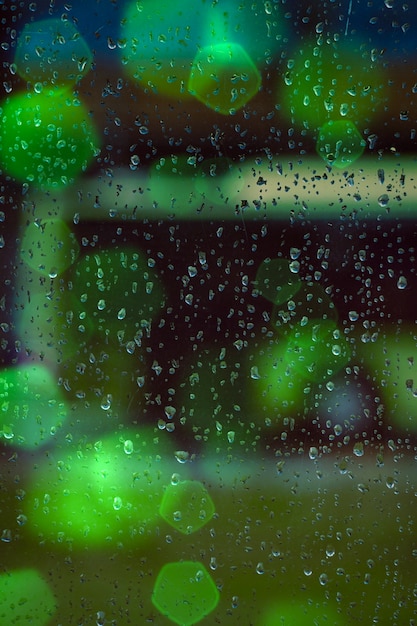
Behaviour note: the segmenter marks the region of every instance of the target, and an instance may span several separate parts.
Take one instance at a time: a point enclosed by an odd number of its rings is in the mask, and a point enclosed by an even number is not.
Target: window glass
[[[0,107],[1,230],[0,497],[1,524],[0,623],[43,626],[144,624],[281,626],[373,624],[411,626],[417,621],[416,462],[417,422],[416,221],[416,5],[395,0],[182,0],[10,1],[0,1],[2,72]]]

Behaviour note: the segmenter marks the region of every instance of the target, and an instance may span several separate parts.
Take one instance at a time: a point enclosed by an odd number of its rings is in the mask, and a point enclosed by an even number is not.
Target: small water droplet
[[[257,366],[252,366],[250,371],[250,375],[252,379],[256,380],[260,379],[260,375]]]
[[[397,282],[397,285],[398,289],[403,290],[406,288],[408,283],[406,277],[402,276],[400,276]]]
[[[309,450],[309,457],[311,460],[315,460],[316,459],[318,455],[318,451],[317,447],[312,446]]]
[[[122,507],[123,505],[122,500],[120,497],[116,496],[113,500],[113,509],[117,511],[119,511]]]
[[[124,441],[124,452],[128,455],[132,454],[134,449],[133,443],[130,439]]]
[[[168,419],[173,419],[176,413],[176,411],[175,407],[171,406],[166,406],[164,409],[165,414]]]
[[[108,394],[104,397],[103,398],[101,403],[101,407],[104,411],[108,411],[111,407],[112,402],[112,398],[111,394]]]
[[[388,195],[387,194],[383,194],[378,197],[378,203],[381,207],[385,207],[388,205],[389,199]]]
[[[328,545],[326,548],[326,556],[329,557],[333,557],[335,553],[335,549],[332,545]]]
[[[360,457],[364,455],[364,446],[362,442],[358,442],[356,443],[355,443],[353,448],[353,452],[355,456]]]
[[[179,450],[174,453],[177,461],[182,464],[186,463],[189,459],[189,452],[183,450]]]
[[[180,474],[176,473],[173,473],[171,477],[171,484],[175,486],[179,484],[180,480]]]
[[[336,344],[332,345],[332,351],[333,355],[338,356],[340,356],[341,352],[342,352],[341,347],[339,344]]]

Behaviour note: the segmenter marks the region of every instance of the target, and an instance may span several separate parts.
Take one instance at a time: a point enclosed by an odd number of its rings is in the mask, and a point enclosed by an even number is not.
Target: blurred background
[[[415,150],[416,100],[416,7],[399,2],[180,1],[77,1],[65,2],[0,2],[3,60],[0,139],[1,193],[1,452],[2,572],[0,576],[0,615],[4,623],[61,624],[255,624],[260,626],[370,623],[412,625],[416,618],[414,499],[417,420],[415,295],[416,287]]]

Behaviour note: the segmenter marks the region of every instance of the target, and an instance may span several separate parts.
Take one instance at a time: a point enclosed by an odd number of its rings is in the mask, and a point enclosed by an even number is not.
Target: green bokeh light
[[[357,129],[354,123],[348,120],[338,120],[326,122],[319,130],[316,146],[317,152],[327,164],[339,168],[344,168],[349,166],[362,156],[366,145],[366,142]]]
[[[284,303],[294,296],[299,290],[301,286],[301,281],[299,275],[291,271],[290,266],[291,262],[286,259],[268,259],[263,261],[257,270],[255,284],[257,291],[265,298],[274,304],[279,305]]]
[[[32,569],[23,569],[6,572],[0,575],[0,623],[5,626],[17,624],[21,625],[26,624],[31,624],[31,626],[46,626],[49,622],[57,607],[56,601],[48,585],[36,570]]]
[[[219,591],[203,564],[191,561],[182,561],[184,562],[169,563],[162,567],[155,583],[152,600],[157,609],[171,620],[180,626],[192,626],[215,609],[219,601]]]
[[[339,315],[335,305],[323,286],[318,283],[314,283],[307,281],[300,281],[297,293],[288,301],[278,305],[274,305],[271,315],[272,326],[281,334],[287,336],[290,331],[298,325],[307,323],[309,320],[318,319],[337,322]]]
[[[329,379],[340,371],[349,362],[350,350],[345,338],[338,328],[334,320],[312,319],[304,323],[299,322],[285,329],[285,334],[279,337],[275,345],[258,350],[258,355],[253,360],[251,380],[251,403],[258,416],[264,418],[273,423],[275,419],[287,416],[297,419],[302,417],[309,401],[312,384],[321,383]]]
[[[159,519],[159,510],[164,486],[169,483],[178,465],[172,447],[152,430],[142,429],[139,433],[134,430],[107,436],[96,442],[55,450],[53,459],[42,462],[33,473],[25,502],[29,528],[32,533],[64,547],[69,543],[79,546],[133,545],[142,544],[159,540],[155,531]]]
[[[34,84],[39,83],[43,84],[70,85],[77,83],[91,68],[93,57],[89,47],[72,22],[59,19],[47,19],[28,23],[24,27],[18,38],[14,60],[19,74],[24,80],[29,80]]]
[[[300,377],[307,381],[322,382],[340,371],[348,362],[350,355],[350,350],[345,338],[333,320],[320,320],[311,320],[306,324],[296,326],[287,337],[285,360],[290,366],[293,374],[296,378]]]
[[[188,83],[189,92],[210,108],[225,115],[233,114],[237,110],[241,108],[259,91],[261,84],[261,75],[252,60],[240,44],[228,43],[206,46],[198,51],[193,61]]]
[[[97,152],[100,142],[87,108],[68,90],[49,90],[41,93],[26,93],[15,94],[6,99],[1,108],[0,145],[0,163],[7,173],[18,181],[30,183],[47,189],[66,186],[85,170]]]
[[[253,359],[252,373],[250,384],[252,391],[250,395],[253,413],[260,419],[267,419],[269,423],[273,423],[274,419],[289,416],[295,418],[302,415],[305,403],[304,389],[306,385],[306,381],[300,378],[292,365],[287,360],[287,342],[282,338],[277,345],[271,346],[264,350],[259,350],[257,357]]]
[[[382,71],[371,58],[369,50],[354,42],[322,42],[319,46],[315,40],[301,45],[288,64],[288,70],[284,77],[284,84],[280,92],[283,110],[287,116],[297,124],[315,130],[331,119],[336,120],[345,118],[362,125],[377,114],[382,108],[384,100],[384,76]]]
[[[79,253],[79,245],[74,235],[68,226],[63,220],[57,219],[46,220],[41,223],[35,222],[30,222],[26,227],[22,235],[22,239],[20,253],[22,258],[30,268],[35,270],[44,276],[54,278],[63,272],[74,263]]]
[[[150,332],[151,320],[161,311],[165,304],[165,292],[162,284],[153,268],[154,262],[136,249],[126,247],[122,250],[112,249],[102,250],[93,255],[85,255],[74,267],[73,281],[74,307],[78,314],[85,314],[85,321],[92,322],[96,332],[103,332],[109,337],[120,343],[136,340],[140,343],[141,338]]]
[[[183,0],[180,4],[167,0],[160,0],[157,5],[149,0],[128,3],[122,26],[122,36],[127,42],[122,51],[122,62],[128,75],[144,87],[163,96],[185,100],[193,97],[188,90],[190,71],[197,56],[203,65],[207,65],[207,50],[211,49],[217,59],[216,68],[221,58],[220,65],[224,66],[224,50],[234,50],[233,61],[237,66],[237,76],[242,72],[239,68],[242,49],[245,60],[250,57],[258,70],[250,70],[251,81],[236,77],[240,85],[253,94],[258,90],[258,71],[270,61],[272,54],[283,46],[284,21],[279,13],[278,3],[267,3],[269,14],[266,20],[266,8],[264,3],[241,2],[238,7],[231,0],[221,3],[198,0]],[[218,102],[212,107],[226,113],[232,108],[238,108],[236,104],[229,105],[230,88],[226,87],[217,98]],[[204,102],[210,106],[207,96],[212,90],[210,75],[205,72],[204,81],[200,82],[196,91]]]
[[[215,506],[207,490],[201,482],[188,480],[168,485],[163,496],[160,508],[160,515],[174,528],[184,534],[190,534],[197,531],[210,521],[215,512]]]
[[[23,364],[23,365],[6,368],[0,372],[0,410],[1,440],[11,445],[29,449],[34,449],[47,442],[57,434],[66,419],[68,410],[62,396],[57,380],[46,366]]]

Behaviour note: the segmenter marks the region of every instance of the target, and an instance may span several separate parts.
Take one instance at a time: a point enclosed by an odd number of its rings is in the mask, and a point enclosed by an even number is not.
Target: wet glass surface
[[[417,420],[416,334],[416,61],[415,6],[399,2],[179,1],[140,1],[0,2],[3,54],[0,141],[1,201],[0,539],[0,623],[45,626],[96,624],[249,624],[267,626],[378,624],[413,625],[417,612],[415,508]]]

